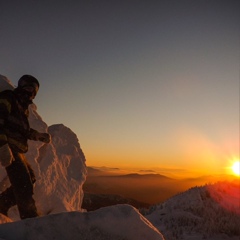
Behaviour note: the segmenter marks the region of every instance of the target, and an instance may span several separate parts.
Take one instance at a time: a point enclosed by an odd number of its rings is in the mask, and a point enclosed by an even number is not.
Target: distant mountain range
[[[177,179],[170,178],[161,174],[151,173],[140,174],[138,173],[122,173],[119,168],[110,169],[106,167],[99,169],[92,167],[88,167],[88,173],[87,178],[83,186],[84,195],[82,207],[88,210],[88,211],[98,209],[98,208],[122,203],[126,203],[138,208],[148,208],[149,206],[163,202],[177,194],[185,191],[192,187],[198,186],[202,186],[208,183],[216,182],[220,179],[227,179],[232,177],[227,176],[221,177],[223,176],[204,176],[195,178]]]
[[[171,180],[172,179],[163,175],[158,174],[154,174],[150,173],[146,174],[130,173],[129,174],[117,175],[112,175],[108,177],[113,177],[117,178],[115,177],[126,178],[140,178],[138,179],[147,178],[158,178]]]

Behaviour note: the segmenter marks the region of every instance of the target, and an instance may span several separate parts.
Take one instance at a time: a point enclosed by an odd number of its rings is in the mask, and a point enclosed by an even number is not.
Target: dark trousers
[[[0,212],[6,215],[10,207],[17,205],[21,219],[29,218],[38,216],[37,210],[35,204],[35,202],[32,196],[33,194],[33,185],[35,181],[35,176],[33,171],[31,167],[25,158],[24,154],[13,152],[14,160],[10,166],[6,167],[7,174],[9,178],[11,185],[10,187],[0,194]]]

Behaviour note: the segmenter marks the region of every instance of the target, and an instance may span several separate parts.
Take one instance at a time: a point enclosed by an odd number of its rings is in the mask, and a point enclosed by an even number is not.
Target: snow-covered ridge
[[[147,219],[163,233],[166,240],[182,239],[187,240],[192,240],[190,239],[198,240],[202,239],[217,240],[227,239],[236,240],[240,239],[240,182],[238,178],[234,181],[224,181],[206,185],[201,187],[193,187],[187,191],[174,196],[167,201],[161,204],[153,206],[149,211],[144,214]]]

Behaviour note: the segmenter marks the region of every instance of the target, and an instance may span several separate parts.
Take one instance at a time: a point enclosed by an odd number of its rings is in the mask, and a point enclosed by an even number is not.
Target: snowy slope
[[[151,210],[145,216],[148,220],[162,232],[166,240],[173,240],[177,239],[192,240],[190,239],[198,240],[202,239],[215,240],[221,240],[225,239],[238,240],[240,239],[240,182],[238,178],[234,181],[230,182],[219,182],[214,184],[210,184],[203,187],[196,187],[192,188],[187,191],[173,197],[162,204],[153,206]]]
[[[51,240],[55,239],[62,240],[69,240],[67,239],[76,240],[82,239],[89,240],[147,240],[145,239],[154,240],[165,240],[154,226],[140,215],[138,211],[129,205],[117,205],[113,207],[102,208],[93,212],[86,213],[76,212],[63,213],[59,214],[54,214],[44,217],[23,220],[17,222],[4,224],[0,225],[0,239],[9,240]]]

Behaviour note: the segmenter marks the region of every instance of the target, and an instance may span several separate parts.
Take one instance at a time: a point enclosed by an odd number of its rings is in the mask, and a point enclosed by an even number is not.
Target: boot
[[[5,191],[0,194],[0,213],[1,213],[7,216],[8,211],[12,206],[16,205],[16,202],[12,187],[10,187],[5,190]]]
[[[27,200],[23,200],[22,202],[17,204],[18,206],[18,208],[21,220],[22,219],[38,217],[39,215],[39,214],[36,207],[34,199],[31,196],[31,198]]]

